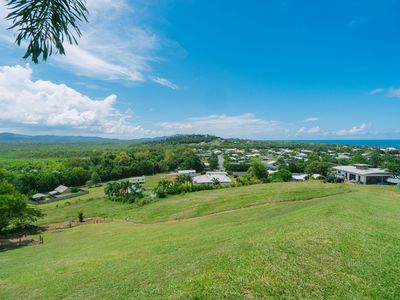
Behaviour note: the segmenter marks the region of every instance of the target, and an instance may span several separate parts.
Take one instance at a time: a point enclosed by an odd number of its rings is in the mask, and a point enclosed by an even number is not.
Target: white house
[[[196,174],[196,170],[179,170],[178,173],[178,175],[194,175]]]
[[[306,180],[308,176],[307,174],[293,173],[292,176],[292,180],[295,181],[304,181]]]
[[[337,166],[332,168],[336,171],[337,176],[342,177],[347,180],[357,182],[364,184],[374,184],[383,183],[393,175],[391,173],[385,170],[378,168],[372,168],[365,164],[356,164],[349,166]]]
[[[145,183],[145,177],[141,176],[143,177],[135,177],[129,178],[129,182],[133,184],[141,184]]]
[[[204,175],[197,176],[193,178],[193,183],[197,185],[209,185],[213,184],[215,180],[219,180],[217,181],[222,185],[227,185],[232,183],[232,181],[228,176],[226,172],[208,172]]]

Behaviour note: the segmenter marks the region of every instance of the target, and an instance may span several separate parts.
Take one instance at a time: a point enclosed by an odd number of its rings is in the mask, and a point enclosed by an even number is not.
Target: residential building
[[[366,164],[356,164],[348,166],[337,166],[332,168],[336,171],[336,176],[342,177],[346,180],[364,184],[377,184],[386,182],[386,180],[392,176],[392,173],[382,169],[378,168],[372,168]]]

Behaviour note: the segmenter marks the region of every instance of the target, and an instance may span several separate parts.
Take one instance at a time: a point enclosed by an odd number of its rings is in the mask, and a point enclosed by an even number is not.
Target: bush
[[[80,223],[84,222],[84,215],[83,211],[79,210],[81,211],[78,211],[78,219]]]
[[[76,193],[80,191],[80,189],[76,187],[73,187],[70,189],[71,193]]]
[[[158,198],[166,198],[167,195],[165,191],[161,189],[157,189],[156,188],[155,193]]]

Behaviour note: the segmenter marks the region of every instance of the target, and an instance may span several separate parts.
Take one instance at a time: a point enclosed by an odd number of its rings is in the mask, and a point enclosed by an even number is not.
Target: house
[[[232,183],[232,181],[228,176],[226,172],[208,172],[204,175],[197,176],[193,178],[193,183],[197,185],[210,185],[214,184],[215,181],[218,180],[219,184],[223,185],[227,185]]]
[[[70,191],[70,188],[66,187],[68,186],[61,185],[54,189],[54,191],[55,191],[59,194],[61,194],[66,193]]]
[[[332,168],[336,171],[336,175],[345,179],[346,180],[360,183],[365,184],[375,184],[384,183],[388,178],[393,177],[391,173],[385,170],[378,168],[372,168],[366,164],[356,164],[349,166],[336,166]]]
[[[273,170],[279,169],[279,166],[278,166],[276,161],[268,161],[270,162],[263,161],[262,164],[267,167],[271,169],[275,169]]]
[[[45,200],[45,195],[41,193],[36,193],[38,194],[35,194],[30,198],[35,201],[40,201]]]
[[[308,175],[306,174],[297,173],[293,173],[292,176],[292,180],[295,181],[305,181],[307,179]]]
[[[145,183],[145,177],[141,176],[143,177],[135,177],[129,178],[129,182],[133,184],[141,184]]]
[[[49,196],[55,196],[59,193],[58,192],[54,190],[50,192],[49,191]]]
[[[179,170],[178,173],[178,175],[194,175],[196,174],[196,170]]]

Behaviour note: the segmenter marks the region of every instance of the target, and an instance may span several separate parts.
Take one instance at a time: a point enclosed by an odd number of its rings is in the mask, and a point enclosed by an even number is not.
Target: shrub
[[[80,223],[84,222],[84,214],[82,210],[81,210],[79,211],[78,212],[78,218],[79,222],[82,222]]]
[[[76,193],[80,191],[80,189],[76,187],[73,187],[70,189],[71,193]]]

